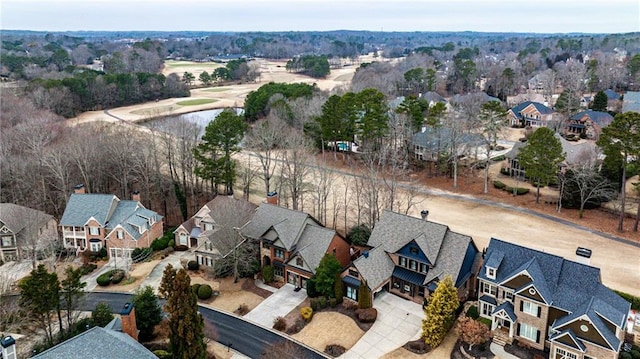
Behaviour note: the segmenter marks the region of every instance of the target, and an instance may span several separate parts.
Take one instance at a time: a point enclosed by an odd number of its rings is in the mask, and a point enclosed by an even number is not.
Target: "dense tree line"
[[[273,104],[270,100],[274,97],[275,94],[280,94],[287,99],[293,99],[301,97],[310,97],[314,91],[314,87],[310,85],[299,83],[295,84],[275,83],[273,82],[262,86],[258,89],[249,93],[245,101],[244,112],[245,120],[252,122],[267,115],[270,109]]]
[[[303,56],[295,57],[287,62],[286,67],[287,71],[299,72],[303,73],[309,76],[316,78],[323,78],[327,76],[330,72],[330,66],[326,56],[304,55]]]

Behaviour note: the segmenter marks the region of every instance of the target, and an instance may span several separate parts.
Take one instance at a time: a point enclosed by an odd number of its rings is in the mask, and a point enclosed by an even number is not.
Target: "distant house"
[[[257,208],[253,217],[243,228],[241,232],[245,237],[259,241],[261,262],[261,266],[273,266],[275,277],[297,287],[306,288],[307,280],[314,275],[322,257],[327,253],[335,255],[344,268],[350,261],[350,246],[335,230],[327,229],[311,216],[303,212],[292,210],[268,203],[263,203]]]
[[[0,261],[5,262],[32,258],[35,250],[36,254],[47,247],[52,248],[54,243],[58,241],[57,223],[52,216],[40,211],[10,203],[0,203]]]
[[[227,205],[229,201],[241,202],[245,205],[255,209],[256,206],[247,201],[236,199],[230,196],[217,196],[203,206],[195,215],[185,222],[180,225],[174,232],[175,243],[178,245],[183,245],[189,248],[195,248],[195,260],[201,265],[212,267],[215,263],[215,261],[229,254],[232,249],[228,243],[227,238],[223,238],[225,232],[220,230],[220,226],[219,219],[214,218],[213,212],[216,206],[223,206]]]
[[[416,133],[412,136],[412,146],[415,159],[423,161],[436,161],[438,158],[438,154],[442,155],[452,152],[451,130],[447,128],[436,128],[424,126],[420,132]],[[458,140],[456,151],[458,156],[462,156],[471,152],[478,147],[485,145],[485,140],[480,134],[468,133],[461,136]]]
[[[550,358],[618,358],[623,341],[630,304],[601,283],[599,269],[547,253],[531,249],[492,238],[487,248],[482,267],[478,275],[479,282],[478,305],[480,316],[491,320],[491,327],[494,343],[503,345],[516,339],[525,345],[538,349],[550,348]]]
[[[445,98],[440,95],[436,92],[432,91],[428,91],[421,95],[420,97],[429,103],[429,106],[432,106],[437,103],[442,103],[446,104],[447,102]]]
[[[544,90],[544,82],[545,78],[544,75],[538,74],[528,80],[528,90],[536,92],[540,92]]]
[[[640,113],[640,92],[629,91],[624,95],[621,113],[632,112],[636,112]]]
[[[63,245],[68,248],[74,248],[78,251],[85,251],[98,252],[102,247],[106,248],[109,257],[129,257],[134,249],[149,247],[151,242],[163,234],[163,227],[162,216],[146,208],[140,203],[139,193],[134,192],[131,200],[121,200],[113,194],[86,194],[83,185],[77,185],[68,202],[60,222],[63,235]]]
[[[591,110],[584,110],[570,117],[566,129],[567,132],[586,136],[585,138],[597,140],[603,128],[607,127],[613,120],[613,116],[606,112],[595,111]]]
[[[466,299],[474,293],[475,273],[479,259],[479,252],[471,237],[451,231],[447,226],[426,220],[428,211],[423,211],[423,219],[413,217],[385,210],[372,232],[368,244],[372,248],[362,253],[342,274],[346,298],[358,302],[358,289],[362,282],[368,286],[374,296],[381,291],[388,291],[409,300],[422,304],[436,288],[439,281],[446,276],[451,276],[461,299]]]
[[[541,103],[529,101],[526,101],[508,110],[507,117],[510,125],[515,126],[545,127],[552,118],[554,111],[548,107]]]

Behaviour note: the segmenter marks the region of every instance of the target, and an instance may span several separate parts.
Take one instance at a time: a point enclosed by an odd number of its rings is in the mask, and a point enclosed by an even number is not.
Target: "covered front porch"
[[[391,281],[390,292],[417,303],[422,304],[425,298],[425,288],[424,283],[426,275],[419,273],[400,267],[395,267],[392,276]]]
[[[515,323],[517,319],[511,302],[504,302],[495,308],[491,315],[492,322],[491,329],[494,343],[504,346],[506,344],[512,344],[515,331]]]

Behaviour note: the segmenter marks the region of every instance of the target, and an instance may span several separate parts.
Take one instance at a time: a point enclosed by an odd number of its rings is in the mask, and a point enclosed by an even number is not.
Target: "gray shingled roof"
[[[73,193],[70,197],[60,222],[60,226],[74,226],[79,227],[84,226],[89,219],[93,217],[104,227],[109,219],[110,213],[115,207],[118,200],[116,196],[108,194],[77,194]]]
[[[600,269],[568,260],[561,257],[492,238],[486,252],[485,263],[493,261],[495,256],[502,256],[503,258],[496,272],[496,280],[487,278],[484,264],[477,278],[498,284],[526,269],[532,278],[532,282],[550,304],[571,314],[560,318],[552,325],[555,329],[582,316],[587,316],[614,347],[618,342],[614,332],[610,330],[604,322],[603,318],[621,328],[625,325],[626,319],[630,306],[625,300],[603,285],[600,281]]]
[[[18,205],[11,203],[0,203],[0,221],[4,223],[6,227],[12,231],[16,235],[24,229],[29,221],[37,220],[41,223],[36,223],[41,227],[54,217],[41,211]]]
[[[377,288],[390,278],[393,272],[394,264],[387,253],[382,246],[370,250],[367,255],[362,255],[353,262],[353,264],[361,275],[365,280],[370,289],[374,289]]]
[[[457,283],[458,281],[468,247],[472,241],[471,237],[454,232],[447,229],[445,237],[441,244],[441,248],[435,262],[435,266],[429,270],[425,279],[425,284],[437,278],[437,279],[441,280],[450,275],[456,286],[462,283]]]
[[[107,357],[111,359],[158,359],[154,354],[128,335],[123,333],[98,327],[94,327],[33,357],[43,359],[103,359]]]
[[[330,244],[336,232],[333,230],[309,224],[306,224],[304,229],[298,241],[296,248],[296,252],[302,257],[304,262],[308,265],[312,272],[315,273],[315,271],[319,265],[321,260],[327,251]],[[295,256],[291,256],[292,261]]]
[[[640,92],[629,91],[624,95],[622,107],[621,113],[629,112],[640,112]]]
[[[293,248],[307,223],[316,223],[309,215],[303,212],[293,210],[266,203],[262,203],[257,209],[251,220],[242,230],[242,234],[247,237],[257,239],[261,238],[264,234],[272,228],[277,232],[279,238],[287,250],[291,250]]]
[[[569,118],[572,120],[579,120],[586,115],[590,120],[596,124],[601,128],[607,127],[613,120],[613,116],[606,112],[596,111],[590,110],[586,110],[575,114]]]

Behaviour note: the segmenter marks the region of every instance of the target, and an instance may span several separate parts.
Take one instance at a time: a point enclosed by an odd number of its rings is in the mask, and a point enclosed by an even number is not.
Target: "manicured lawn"
[[[203,91],[210,92],[224,92],[229,90],[229,88],[214,88],[205,90]]]
[[[192,106],[199,105],[216,102],[218,100],[214,99],[195,99],[191,100],[188,100],[177,102],[177,105],[184,106]]]

